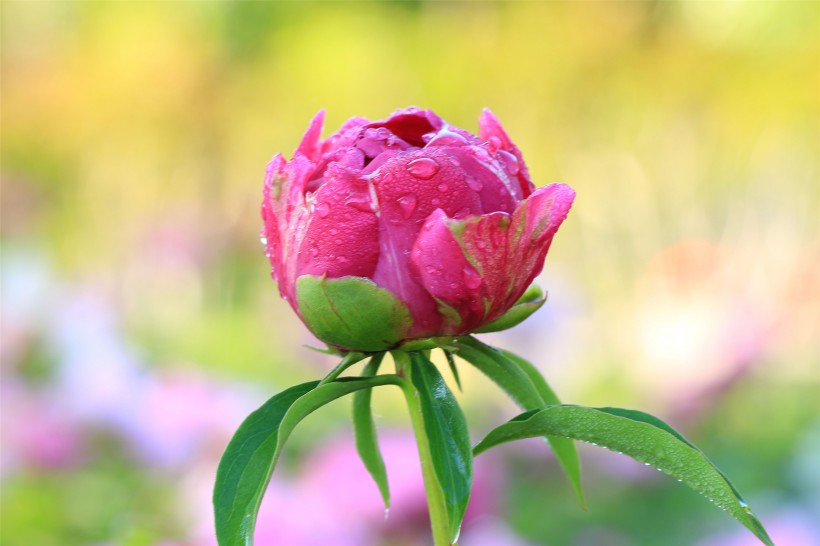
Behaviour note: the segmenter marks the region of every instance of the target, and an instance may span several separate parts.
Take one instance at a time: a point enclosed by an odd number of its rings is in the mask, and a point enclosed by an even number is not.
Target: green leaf
[[[449,350],[445,349],[443,351],[445,355],[449,367],[452,375],[455,382],[458,387],[459,391],[463,393],[463,389],[460,378],[459,372],[452,354]]]
[[[384,461],[379,448],[376,429],[372,414],[371,404],[372,392],[371,388],[354,392],[353,407],[352,411],[356,446],[359,455],[365,467],[378,486],[386,509],[390,507],[390,496],[387,476]],[[375,376],[385,353],[380,353],[372,358],[365,367],[362,376],[367,377]]]
[[[639,411],[614,408],[593,408],[571,405],[554,405],[536,412],[530,412],[491,431],[473,450],[477,454],[499,444],[520,439],[548,435],[561,436],[592,443],[627,455],[637,460],[653,466],[683,482],[729,513],[755,534],[765,545],[774,546],[762,525],[725,475],[713,465],[703,453],[665,423],[657,418]]]
[[[559,402],[554,392],[534,366],[522,358],[508,352],[499,351],[470,336],[466,336],[458,339],[458,355],[471,363],[503,389],[524,410],[540,409]],[[546,438],[558,461],[569,480],[581,507],[586,508],[581,482],[580,458],[573,442],[565,438],[547,435]]]
[[[581,463],[573,441],[569,439],[555,436],[547,436],[548,440],[556,458],[568,477],[581,507],[586,510],[586,504],[581,483]],[[530,362],[508,351],[500,351],[504,356],[519,366],[524,373],[528,376],[546,405],[560,404],[560,400],[541,374]]]
[[[449,523],[450,539],[452,543],[457,539],[466,508],[469,500],[472,482],[472,455],[466,421],[460,407],[436,368],[425,356],[419,353],[411,353],[411,380],[417,392],[434,471],[442,491]]]
[[[296,294],[300,316],[318,338],[333,346],[368,352],[388,350],[405,338],[412,321],[410,313],[406,305],[389,291],[378,286],[370,279],[355,277],[328,278],[304,274],[296,280]]]
[[[257,511],[267,484],[272,457],[275,450],[279,425],[287,411],[297,399],[315,387],[319,381],[314,381],[294,386],[274,396],[245,419],[226,448],[218,467],[213,498],[217,539],[220,546],[244,546],[253,544],[253,530]]]
[[[252,546],[255,521],[262,498],[284,444],[291,432],[302,419],[320,407],[340,397],[358,390],[389,384],[405,387],[407,381],[397,375],[384,375],[371,378],[344,378],[322,385],[317,382],[304,383],[277,394],[252,414],[242,423],[227,447],[218,467],[214,494],[215,523],[217,539],[220,546]]]
[[[500,317],[476,329],[473,333],[487,333],[500,331],[508,329],[518,325],[543,306],[547,300],[545,296],[537,285],[531,285],[514,306]]]

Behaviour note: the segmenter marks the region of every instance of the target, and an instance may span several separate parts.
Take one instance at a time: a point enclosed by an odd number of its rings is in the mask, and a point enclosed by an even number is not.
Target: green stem
[[[435,546],[457,546],[457,542],[451,543],[449,533],[449,523],[443,496],[434,471],[428,438],[425,430],[421,408],[417,393],[411,382],[408,381],[401,386],[406,399],[412,425],[417,442],[428,505],[433,537]],[[401,351],[392,352],[397,374],[409,380],[411,375],[411,361],[408,353]]]

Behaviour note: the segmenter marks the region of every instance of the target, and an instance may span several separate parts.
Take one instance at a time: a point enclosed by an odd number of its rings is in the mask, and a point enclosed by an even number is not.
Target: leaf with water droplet
[[[554,405],[536,412],[530,412],[492,430],[473,450],[476,455],[492,447],[506,442],[549,434],[593,443],[614,451],[619,451],[641,462],[647,463],[683,482],[728,512],[751,531],[766,545],[774,546],[764,528],[726,476],[697,448],[676,431],[658,418],[642,412],[617,408],[593,408],[571,405]]]
[[[521,408],[535,412],[551,404],[558,404],[559,400],[538,371],[527,361],[510,353],[503,353],[470,336],[465,336],[457,339],[454,344],[457,355],[472,364],[493,381],[513,399]],[[569,479],[581,507],[586,507],[580,480],[580,461],[575,447],[572,441],[558,435],[544,434],[559,463]],[[525,417],[526,413],[518,417]]]

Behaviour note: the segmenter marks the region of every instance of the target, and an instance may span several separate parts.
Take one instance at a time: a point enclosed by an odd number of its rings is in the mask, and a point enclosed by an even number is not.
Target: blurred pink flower
[[[3,455],[0,459],[0,470],[4,475],[21,467],[36,468],[60,468],[78,463],[81,459],[86,440],[80,427],[59,407],[51,403],[47,393],[35,392],[12,380],[4,380],[0,386],[0,399],[2,399],[2,412],[0,412],[0,435]]]

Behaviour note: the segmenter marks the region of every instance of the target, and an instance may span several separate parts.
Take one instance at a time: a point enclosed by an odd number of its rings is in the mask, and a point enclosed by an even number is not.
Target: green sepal
[[[774,546],[762,525],[727,477],[697,448],[667,424],[655,417],[639,411],[616,408],[594,408],[572,405],[555,405],[541,410],[527,412],[489,432],[485,438],[474,447],[474,455],[502,443],[546,435],[559,436],[587,442],[627,455],[643,463],[651,465],[681,481],[729,513],[768,546]]]
[[[547,299],[546,294],[542,292],[541,288],[533,284],[526,291],[513,307],[500,317],[476,329],[473,333],[487,333],[501,331],[518,325],[543,306]]]
[[[410,379],[416,391],[421,411],[432,464],[443,498],[449,526],[450,541],[455,542],[458,537],[471,492],[473,459],[468,431],[465,418],[458,403],[448,388],[434,364],[422,354],[410,352],[411,368]]]
[[[296,294],[299,312],[303,321],[318,338],[332,346],[366,352],[374,352],[390,349],[403,340],[412,324],[409,308],[390,291],[378,286],[370,279],[350,276],[330,279],[323,276],[303,275],[296,280]]]
[[[373,419],[371,403],[372,395],[372,389],[364,389],[354,393],[352,410],[356,448],[362,462],[378,487],[386,509],[390,508],[390,496],[389,487],[385,465],[378,443],[376,427]],[[371,377],[375,376],[384,357],[384,353],[378,353],[368,362],[363,371],[362,377]]]

